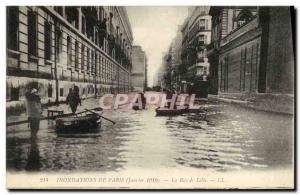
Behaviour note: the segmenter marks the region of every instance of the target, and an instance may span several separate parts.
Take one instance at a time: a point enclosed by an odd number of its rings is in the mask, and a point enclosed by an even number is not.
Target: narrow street
[[[7,166],[8,170],[24,171],[28,170],[45,171],[104,171],[102,172],[129,170],[133,168],[153,169],[157,167],[182,169],[186,168],[205,169],[216,171],[224,171],[244,169],[263,169],[292,166],[293,152],[293,116],[256,111],[229,104],[217,104],[211,103],[211,108],[207,110],[205,119],[197,114],[188,114],[170,117],[156,116],[154,107],[147,110],[138,111],[132,110],[110,110],[104,111],[104,116],[116,121],[115,125],[103,120],[101,128],[96,133],[82,134],[66,134],[58,135],[54,129],[54,122],[48,121],[42,121],[36,144],[30,142],[30,131],[27,124],[7,127]],[[86,99],[78,111],[94,107],[99,103],[94,99]],[[8,116],[7,121],[19,120],[26,115],[24,113],[17,116]],[[66,109],[66,104],[60,107]]]
[[[6,57],[5,62],[6,128],[6,189],[72,189],[155,190],[159,189],[210,190],[296,190],[296,184],[296,111],[295,36],[297,10],[294,5],[264,6],[259,4],[246,6],[193,4],[183,2],[177,5],[171,3],[162,6],[158,4],[140,5],[91,5],[36,5],[32,6],[6,5]]]

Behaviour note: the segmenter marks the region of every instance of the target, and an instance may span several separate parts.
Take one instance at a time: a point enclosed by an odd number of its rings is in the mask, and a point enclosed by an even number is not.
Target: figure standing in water
[[[26,102],[25,100],[27,115],[28,115],[28,119],[31,131],[31,139],[34,140],[36,139],[38,130],[39,130],[40,120],[40,119],[42,112],[41,100],[38,94],[38,89],[34,87],[31,87],[29,91],[25,94]]]
[[[79,96],[79,90],[78,86],[74,85],[73,86],[68,95],[66,100],[66,104],[70,106],[71,109],[73,114],[76,113],[77,108],[80,103],[80,107],[81,105],[81,100]]]

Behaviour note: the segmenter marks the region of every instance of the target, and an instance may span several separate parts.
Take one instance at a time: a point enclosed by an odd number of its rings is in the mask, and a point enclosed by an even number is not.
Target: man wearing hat
[[[36,87],[32,87],[25,95],[26,101],[26,107],[28,118],[29,123],[31,131],[31,139],[36,139],[37,133],[39,129],[40,119],[42,111],[41,101],[39,95],[38,96],[38,91]]]

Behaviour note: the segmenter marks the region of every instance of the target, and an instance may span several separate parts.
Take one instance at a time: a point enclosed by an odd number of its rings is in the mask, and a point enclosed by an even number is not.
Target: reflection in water
[[[31,141],[30,149],[29,153],[26,167],[25,168],[26,170],[31,171],[37,171],[39,170],[41,166],[40,159],[39,151],[36,141],[36,139],[32,140]]]
[[[105,116],[117,122],[114,126],[110,122],[103,121],[101,129],[95,132],[86,134],[57,134],[54,130],[52,125],[46,121],[41,123],[41,129],[38,134],[37,142],[31,144],[29,140],[30,133],[25,125],[7,127],[7,169],[12,170],[72,171],[117,171],[135,168],[147,168],[152,169],[174,167],[178,169],[184,168],[207,169],[217,171],[223,171],[245,169],[263,169],[293,165],[293,117],[250,110],[230,105],[217,105],[212,109],[208,109],[205,117],[199,114],[188,114],[180,116],[166,117],[156,117],[154,108],[144,111],[105,111]],[[91,108],[95,103],[90,100]]]

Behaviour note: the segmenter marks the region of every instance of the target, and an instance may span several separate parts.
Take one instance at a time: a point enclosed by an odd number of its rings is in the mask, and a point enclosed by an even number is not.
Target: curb
[[[282,111],[276,110],[271,107],[266,107],[262,105],[255,105],[254,102],[250,101],[239,100],[226,98],[222,98],[217,96],[211,96],[207,98],[209,99],[207,100],[212,101],[218,101],[230,104],[232,104],[242,106],[251,109],[265,112],[274,113],[280,114],[293,115],[294,113],[286,111]]]

